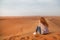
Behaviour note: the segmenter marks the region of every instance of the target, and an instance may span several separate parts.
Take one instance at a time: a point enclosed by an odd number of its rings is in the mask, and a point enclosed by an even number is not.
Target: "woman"
[[[36,32],[32,33],[35,35],[36,33],[41,34],[45,34],[49,33],[48,26],[48,25],[45,19],[43,18],[45,17],[41,17],[39,21],[38,25],[36,29]]]
[[[45,34],[49,33],[48,26],[48,25],[45,19],[43,18],[45,17],[41,17],[40,20],[41,32],[41,34]]]

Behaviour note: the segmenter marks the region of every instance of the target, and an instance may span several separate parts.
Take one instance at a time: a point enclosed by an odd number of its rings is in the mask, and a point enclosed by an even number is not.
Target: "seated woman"
[[[42,16],[39,21],[38,25],[36,29],[36,32],[33,33],[34,35],[38,33],[39,34],[45,34],[49,33],[48,26],[47,22],[46,21]]]
[[[45,34],[49,33],[48,26],[48,25],[45,19],[43,18],[45,17],[41,17],[40,20],[41,32],[41,34]]]

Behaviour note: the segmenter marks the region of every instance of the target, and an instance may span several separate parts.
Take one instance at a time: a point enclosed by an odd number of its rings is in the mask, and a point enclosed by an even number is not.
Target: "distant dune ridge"
[[[0,39],[5,40],[60,40],[60,26],[59,28],[60,24],[60,15],[59,17],[53,16],[49,17],[51,16],[47,17],[49,16],[44,16],[45,19],[48,24],[48,28],[50,33],[46,35],[43,35],[39,34],[33,35],[33,31],[34,33],[36,29],[36,27],[38,24],[41,17],[39,16],[24,16],[26,17],[22,16],[24,17],[0,17]],[[1,37],[2,37],[2,38],[1,39]]]

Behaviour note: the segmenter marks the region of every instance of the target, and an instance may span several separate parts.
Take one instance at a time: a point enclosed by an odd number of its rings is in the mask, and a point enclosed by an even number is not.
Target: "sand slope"
[[[34,30],[35,32],[36,26],[37,26],[40,19],[40,17],[38,16],[36,17],[0,17],[0,33],[1,31],[0,35],[2,38],[2,40],[60,40],[60,26],[59,28],[60,24],[59,26],[60,22],[60,17],[44,17],[46,20],[49,26],[49,29],[50,33],[46,35],[42,35],[36,34],[38,35],[33,35]]]

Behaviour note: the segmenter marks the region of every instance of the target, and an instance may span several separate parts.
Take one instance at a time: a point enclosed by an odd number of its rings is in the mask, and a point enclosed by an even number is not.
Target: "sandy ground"
[[[54,17],[56,16],[48,17],[48,16],[43,18],[47,19],[46,20],[49,26],[48,27],[50,33],[45,35],[38,34],[34,35],[33,34],[34,31],[35,33],[36,27],[37,26],[40,19],[40,17],[39,16],[35,16],[33,17],[0,17],[0,39],[3,40],[60,40],[60,26],[59,28],[60,24],[60,17]]]

